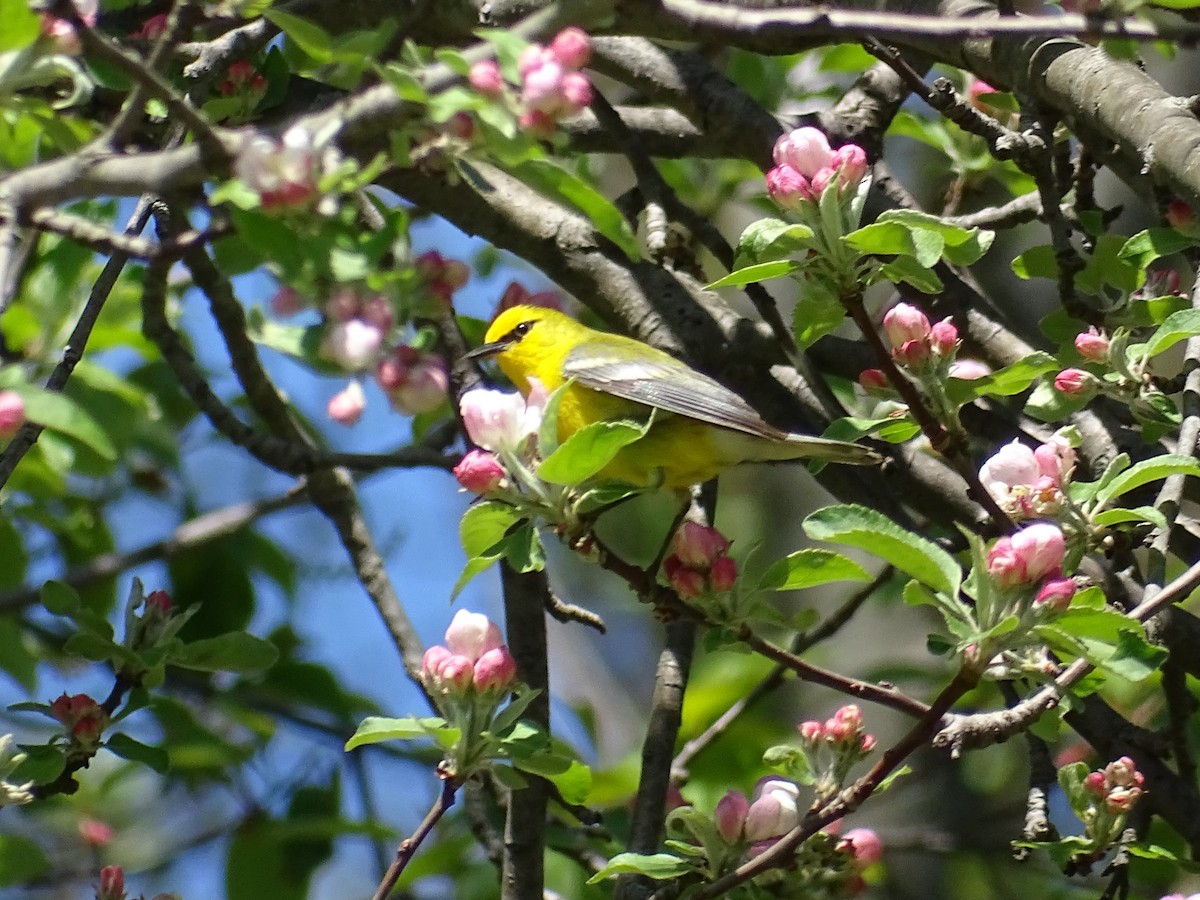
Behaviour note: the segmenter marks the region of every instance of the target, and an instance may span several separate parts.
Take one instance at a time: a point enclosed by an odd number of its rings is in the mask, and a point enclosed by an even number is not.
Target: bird
[[[503,310],[488,327],[482,344],[466,355],[473,360],[492,358],[522,394],[528,396],[535,378],[549,393],[566,384],[557,410],[560,441],[593,422],[626,420],[644,423],[655,414],[646,435],[622,449],[599,474],[641,486],[659,485],[677,491],[707,481],[737,463],[808,458],[827,462],[859,465],[876,464],[883,458],[866,446],[789,432],[768,424],[740,395],[662,350],[622,335],[595,330],[556,309],[519,305]]]

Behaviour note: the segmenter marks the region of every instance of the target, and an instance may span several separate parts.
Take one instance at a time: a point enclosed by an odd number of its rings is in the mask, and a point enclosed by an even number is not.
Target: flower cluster
[[[1065,540],[1062,530],[1056,525],[1039,521],[998,539],[989,551],[987,558],[987,570],[994,584],[1001,589],[1019,589],[1024,590],[1037,586],[1033,606],[1059,612],[1067,608],[1076,590],[1075,581],[1062,576],[1062,567],[1065,556]]]
[[[0,808],[12,805],[22,805],[31,801],[33,796],[30,790],[33,786],[33,781],[18,784],[8,781],[9,776],[26,760],[27,754],[13,750],[13,736],[9,734],[0,735]]]
[[[1061,510],[1065,502],[1064,491],[1075,465],[1075,453],[1069,442],[1060,435],[1032,450],[1018,441],[1005,445],[984,463],[979,472],[980,481],[1002,510],[1016,520],[1053,516]]]
[[[50,714],[65,726],[74,743],[86,749],[94,749],[98,746],[102,732],[109,725],[109,714],[92,698],[86,694],[68,695],[64,693],[50,704]]]
[[[590,56],[590,40],[587,34],[577,27],[568,27],[557,34],[548,47],[538,44],[531,44],[523,50],[518,60],[518,72],[521,80],[519,122],[522,128],[538,136],[548,136],[554,132],[559,120],[576,115],[592,102],[592,88],[589,79],[580,71],[587,63]],[[473,65],[468,76],[470,84],[481,94],[498,100],[506,94],[506,84],[496,60],[484,60]]]
[[[266,79],[250,61],[245,59],[234,62],[229,66],[226,77],[218,86],[220,93],[227,97],[244,94],[261,96],[266,91],[267,83]]]
[[[304,127],[297,125],[285,132],[280,140],[259,134],[246,142],[234,162],[234,171],[238,178],[259,196],[263,209],[269,211],[280,211],[292,209],[310,209],[318,197],[320,177],[324,168],[322,161],[323,151],[316,145],[314,135]]]
[[[673,535],[673,552],[663,560],[663,569],[670,586],[683,598],[695,598],[707,592],[723,592],[732,589],[737,577],[737,567],[735,561],[727,555],[731,542],[716,529],[693,522],[684,522]]]
[[[876,745],[876,738],[865,732],[862,714],[857,705],[849,704],[838,709],[832,717],[823,722],[812,720],[803,722],[797,727],[801,740],[801,748],[808,760],[809,768],[815,779],[815,788],[818,798],[828,798],[840,789],[852,767],[870,753]]]
[[[1082,762],[1063,770],[1060,777],[1072,806],[1085,825],[1085,832],[1102,851],[1120,838],[1128,814],[1144,793],[1144,777],[1130,757],[1123,756],[1099,770],[1090,772],[1079,781],[1068,779],[1064,781],[1062,774],[1076,768],[1086,772],[1086,767]]]
[[[385,337],[393,326],[394,315],[388,298],[378,295],[364,297],[353,287],[341,287],[334,291],[325,304],[326,325],[319,347],[319,353],[325,359],[350,372],[357,372],[368,368],[378,357]]]
[[[5,440],[14,436],[26,420],[26,413],[24,401],[19,394],[11,390],[0,390],[0,440]]]
[[[816,202],[828,186],[835,183],[839,192],[844,194],[851,193],[865,177],[868,167],[865,151],[854,143],[832,150],[823,131],[810,127],[801,127],[781,136],[774,145],[773,156],[776,165],[767,172],[766,181],[768,192],[774,201],[783,209],[796,210],[806,204]]]
[[[449,388],[449,377],[444,359],[438,354],[401,344],[396,347],[381,360],[376,371],[376,380],[387,395],[393,409],[405,415],[414,415],[435,410],[446,400]]]
[[[470,270],[466,263],[456,259],[447,258],[436,251],[428,251],[418,256],[414,263],[414,268],[426,291],[440,302],[445,309],[451,306],[454,292],[466,285],[470,276]]]
[[[714,810],[714,820],[719,834],[729,845],[754,844],[775,839],[791,831],[800,822],[799,789],[794,782],[772,776],[761,778],[756,787],[751,801],[742,792],[731,790],[722,797]]]
[[[422,681],[434,696],[462,698],[471,695],[497,697],[509,691],[517,679],[516,665],[497,626],[484,615],[460,609],[445,632],[446,646],[434,645],[425,652],[422,663]]]
[[[922,311],[908,303],[899,303],[884,316],[883,323],[884,331],[892,348],[892,356],[896,364],[917,374],[933,369],[940,371],[947,371],[957,352],[959,344],[959,332],[949,317],[932,324]]]

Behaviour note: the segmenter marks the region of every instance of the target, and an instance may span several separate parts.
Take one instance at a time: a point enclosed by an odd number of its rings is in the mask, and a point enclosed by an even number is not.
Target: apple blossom
[[[1069,396],[1079,396],[1090,392],[1095,389],[1097,382],[1096,378],[1089,373],[1077,368],[1068,368],[1058,373],[1054,379],[1054,386],[1056,390]]]
[[[1110,345],[1109,338],[1093,326],[1089,330],[1076,336],[1074,340],[1074,345],[1077,351],[1088,361],[1099,363],[1106,361]]]
[[[376,371],[376,379],[387,395],[394,410],[406,415],[414,415],[435,410],[447,399],[449,387],[449,377],[444,360],[439,355],[419,350],[407,345],[399,345],[380,361]]]
[[[728,844],[737,844],[741,842],[750,805],[748,798],[740,791],[730,790],[718,802],[714,811],[714,820],[719,834]]]
[[[344,389],[336,394],[327,402],[327,415],[334,421],[345,426],[353,426],[359,421],[365,408],[366,398],[361,384],[357,381],[351,381]]]
[[[786,166],[810,180],[821,169],[833,168],[834,154],[824,133],[818,129],[810,127],[801,127],[778,137],[773,149],[773,158],[778,166]]]
[[[766,183],[769,196],[782,208],[789,210],[795,210],[814,197],[813,189],[808,178],[784,163],[772,168],[766,174]]]
[[[319,347],[319,354],[325,359],[350,372],[358,372],[368,367],[377,358],[383,339],[383,331],[362,319],[354,318],[327,325]]]
[[[486,494],[504,485],[507,473],[493,454],[486,451],[476,449],[468,452],[453,470],[454,477],[462,487],[478,495]]]
[[[538,432],[546,396],[544,389],[532,390],[527,398],[518,393],[511,393],[485,389],[473,389],[464,393],[460,399],[460,414],[471,441],[479,447],[496,452],[515,450]]]
[[[1033,584],[1048,576],[1060,572],[1065,554],[1065,540],[1060,527],[1049,523],[1035,523],[1019,530],[1013,534],[999,538],[989,552],[987,562],[988,572],[998,585],[1005,588]]]
[[[964,380],[975,380],[986,377],[991,374],[991,368],[986,364],[980,361],[969,358],[965,359],[956,359],[951,365],[947,373],[949,377]]]
[[[778,837],[790,831],[798,824],[800,816],[798,806],[799,787],[795,784],[779,778],[767,776],[758,783],[747,812],[744,831],[746,839],[752,842]]]
[[[838,848],[848,850],[852,853],[855,866],[860,869],[865,868],[877,862],[882,858],[883,844],[877,833],[873,829],[865,828],[856,828],[848,831],[842,836],[838,844]]]
[[[483,95],[491,97],[499,97],[504,91],[504,81],[498,63],[491,58],[474,63],[469,70],[468,79],[473,88]]]
[[[20,394],[11,390],[0,390],[0,439],[11,438],[20,428],[26,420],[25,404]]]
[[[899,348],[910,341],[924,343],[930,338],[931,326],[929,320],[922,311],[908,303],[900,303],[888,310],[883,319],[883,328],[892,347]]]

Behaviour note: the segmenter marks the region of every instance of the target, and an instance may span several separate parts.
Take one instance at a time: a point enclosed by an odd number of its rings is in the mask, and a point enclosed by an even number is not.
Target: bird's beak
[[[465,355],[465,359],[475,360],[487,358],[506,349],[511,345],[510,341],[501,340],[484,344],[472,350],[468,351]]]

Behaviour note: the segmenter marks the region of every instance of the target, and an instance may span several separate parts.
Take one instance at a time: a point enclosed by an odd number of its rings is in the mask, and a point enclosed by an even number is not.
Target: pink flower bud
[[[825,739],[825,731],[822,723],[815,720],[809,720],[802,723],[797,727],[803,741],[812,744]]]
[[[718,802],[714,811],[714,820],[719,834],[726,843],[733,845],[741,842],[750,805],[749,801],[741,791],[730,790]]]
[[[521,99],[528,109],[539,111],[552,115],[558,112],[562,105],[562,83],[565,72],[559,63],[551,58],[543,61],[541,65],[528,71],[522,78],[522,90]]]
[[[516,664],[507,647],[502,645],[482,654],[474,666],[473,675],[476,689],[482,693],[492,692],[501,693],[507,690],[516,681],[517,673]]]
[[[824,133],[813,127],[802,127],[785,134],[777,140],[773,150],[773,157],[777,165],[789,167],[807,178],[811,178],[821,169],[832,168],[834,156]]]
[[[714,561],[709,572],[709,580],[712,590],[718,592],[724,592],[732,589],[737,580],[737,567],[735,561],[727,556],[721,556]]]
[[[327,415],[334,421],[346,427],[355,425],[360,419],[365,408],[366,399],[361,384],[357,381],[352,381],[341,391],[336,394],[327,402]]]
[[[828,736],[835,741],[844,741],[849,737],[858,735],[862,730],[864,722],[860,708],[854,704],[846,704],[838,709],[832,718],[825,723],[825,729]]]
[[[930,344],[933,351],[942,356],[949,356],[954,354],[957,349],[959,341],[959,333],[951,318],[948,317],[930,326]]]
[[[557,60],[549,50],[537,43],[529,45],[523,49],[518,58],[518,73],[523,78],[531,72],[539,68],[547,62],[557,62]]]
[[[1142,793],[1141,789],[1134,787],[1126,788],[1118,787],[1111,790],[1105,798],[1105,806],[1110,813],[1126,813],[1136,804]]]
[[[673,545],[676,554],[684,565],[700,569],[710,567],[718,557],[726,553],[730,546],[730,541],[715,528],[689,521],[683,523],[677,530],[674,536]]]
[[[1166,219],[1170,226],[1184,233],[1189,233],[1195,226],[1195,212],[1189,204],[1176,198],[1167,204]]]
[[[1035,523],[997,541],[989,552],[987,565],[990,576],[1001,587],[1012,587],[1024,584],[1031,584],[1060,571],[1065,554],[1065,541],[1061,530],[1055,525],[1047,523]]]
[[[145,40],[155,40],[163,34],[167,30],[169,16],[166,12],[151,16],[145,20],[139,30],[130,34],[130,38]]]
[[[472,661],[461,655],[451,655],[442,663],[436,674],[439,684],[447,691],[457,693],[463,693],[472,686],[474,670],[474,665]]]
[[[529,305],[562,311],[563,307],[561,296],[555,291],[544,291],[532,293],[517,281],[511,281],[506,287],[497,305],[496,314],[517,305]]]
[[[466,263],[458,259],[449,258],[445,260],[444,266],[440,280],[453,292],[466,285],[470,277],[470,270]]]
[[[549,49],[563,67],[567,69],[578,69],[587,64],[590,54],[590,39],[586,32],[577,27],[571,26],[559,32],[551,42]]]
[[[1108,786],[1103,772],[1097,771],[1093,771],[1086,776],[1083,783],[1083,789],[1094,795],[1101,797],[1105,796],[1108,790]]]
[[[1090,392],[1095,389],[1096,379],[1090,373],[1076,368],[1069,368],[1062,371],[1055,376],[1054,383],[1056,390],[1069,396],[1079,396]]]
[[[1144,783],[1144,777],[1136,768],[1134,760],[1128,756],[1123,756],[1105,766],[1104,774],[1109,784],[1124,787],[1136,786],[1141,787]]]
[[[832,156],[831,167],[837,171],[837,179],[843,190],[849,190],[855,188],[862,180],[868,169],[867,157],[864,150],[856,144],[846,144],[834,151]]]
[[[21,396],[13,390],[0,390],[0,440],[5,440],[14,436],[26,420],[25,404]]]
[[[172,600],[168,592],[160,589],[152,592],[145,598],[145,608],[147,612],[152,611],[162,616],[168,615],[172,608]]]
[[[527,110],[520,115],[518,122],[521,128],[536,137],[549,138],[555,133],[557,126],[556,120],[551,116],[539,110]]]
[[[114,865],[102,868],[99,874],[99,883],[96,894],[96,900],[125,900],[126,894],[123,869],[119,866]]]
[[[766,184],[768,192],[773,201],[782,208],[788,210],[795,210],[805,203],[813,199],[814,193],[808,178],[789,166],[781,164],[769,170],[766,174]]]
[[[387,394],[393,409],[405,415],[415,415],[437,409],[447,398],[449,386],[449,378],[444,361],[440,356],[405,345],[399,345],[381,361],[376,370],[376,379]]]
[[[834,182],[838,174],[836,170],[827,166],[820,169],[811,176],[811,182],[812,192],[815,197],[820,197],[829,185]]]
[[[970,84],[968,88],[968,100],[971,105],[982,111],[986,112],[989,105],[986,99],[984,99],[987,94],[998,93],[997,89],[988,83],[981,80],[975,79]]]
[[[497,625],[489,620],[486,615],[465,610],[458,610],[447,629],[445,636],[446,645],[452,653],[466,657],[472,664],[488,651],[499,648],[504,644],[503,637]]]
[[[305,303],[303,298],[295,288],[288,286],[281,286],[269,300],[268,305],[272,313],[281,318],[289,317],[305,309]]]
[[[499,97],[504,91],[504,80],[498,63],[493,58],[476,62],[469,71],[468,80],[474,89],[485,96],[492,97]]]
[[[890,393],[891,389],[887,378],[885,374],[881,369],[874,368],[864,370],[860,373],[858,381],[860,385],[870,394],[881,394]]]
[[[855,866],[861,870],[881,860],[883,849],[882,841],[874,830],[867,828],[856,828],[848,831],[843,835],[838,845],[839,849],[849,850],[853,856]]]
[[[474,137],[476,130],[475,120],[468,112],[460,111],[451,116],[442,126],[445,132],[449,135],[463,141],[469,141]]]
[[[385,333],[392,329],[394,322],[394,313],[391,304],[387,298],[379,295],[375,295],[362,300],[360,316],[364,321]]]
[[[359,318],[328,325],[319,347],[320,356],[349,372],[361,371],[374,361],[382,345],[383,331]]]
[[[928,342],[921,340],[908,340],[893,350],[893,357],[898,365],[913,370],[920,370],[930,359],[931,352]]]
[[[414,270],[421,279],[427,282],[441,280],[445,267],[445,258],[437,251],[427,251],[417,257],[413,264]]]
[[[965,380],[974,380],[986,377],[991,374],[991,368],[982,362],[972,359],[957,359],[951,365],[948,372],[949,377]]]
[[[462,487],[475,494],[482,495],[497,489],[504,483],[507,473],[494,455],[486,451],[473,450],[468,452],[453,470],[454,477]]]
[[[424,680],[428,683],[437,678],[442,667],[453,655],[449,649],[440,645],[433,645],[426,650],[422,659],[422,673]]]
[[[799,790],[795,783],[772,777],[761,779],[755,791],[755,798],[748,807],[745,825],[745,838],[752,842],[780,836],[792,830],[799,822],[798,798]]]
[[[883,319],[884,331],[892,347],[897,348],[902,347],[906,342],[913,341],[924,343],[930,336],[931,328],[928,318],[918,308],[907,303],[900,303],[890,309]]]
[[[234,163],[234,172],[245,184],[260,195],[264,210],[307,205],[316,196],[318,167],[313,135],[301,126],[294,126],[285,133],[280,142],[262,135],[252,138],[244,143]]]
[[[1062,612],[1069,608],[1070,603],[1077,589],[1075,582],[1070,578],[1055,578],[1044,581],[1034,599],[1036,605],[1044,606],[1056,612]]]
[[[1106,361],[1109,348],[1109,338],[1094,327],[1089,327],[1089,331],[1076,336],[1074,343],[1076,350],[1087,360],[1098,363]]]
[[[704,574],[684,565],[676,555],[672,554],[666,557],[663,562],[663,567],[669,583],[673,590],[681,597],[687,599],[698,597],[704,593],[705,583]]]
[[[566,108],[563,113],[570,115],[574,115],[591,104],[593,96],[590,80],[580,72],[568,72],[562,78],[560,90]]]
[[[1076,460],[1076,455],[1074,450],[1066,439],[1057,435],[1048,442],[1041,445],[1033,451],[1040,473],[1050,479],[1055,486],[1060,486],[1066,482],[1074,468]]]
[[[112,840],[114,833],[112,827],[102,821],[88,817],[79,820],[78,828],[80,836],[85,843],[93,847],[102,847],[108,845]]]

